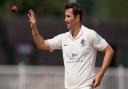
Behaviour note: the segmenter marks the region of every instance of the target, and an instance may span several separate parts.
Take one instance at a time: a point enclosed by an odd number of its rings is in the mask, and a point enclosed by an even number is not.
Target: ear
[[[76,21],[80,21],[80,15],[76,15]]]

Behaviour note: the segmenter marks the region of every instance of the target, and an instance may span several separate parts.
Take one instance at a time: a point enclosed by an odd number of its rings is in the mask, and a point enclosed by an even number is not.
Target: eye
[[[66,17],[71,17],[69,15]]]
[[[70,16],[71,15],[67,15],[65,16],[69,18]]]

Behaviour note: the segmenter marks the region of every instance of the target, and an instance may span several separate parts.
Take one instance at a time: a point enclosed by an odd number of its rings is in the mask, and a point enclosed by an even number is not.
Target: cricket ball
[[[12,8],[11,9],[12,13],[16,13],[17,11],[17,6],[16,5],[12,5]]]

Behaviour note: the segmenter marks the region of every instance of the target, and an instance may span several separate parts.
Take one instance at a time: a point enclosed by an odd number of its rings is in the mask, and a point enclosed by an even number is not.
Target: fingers
[[[29,21],[30,24],[31,22],[31,18],[32,18],[30,14],[29,13],[27,14],[29,18],[28,22]]]
[[[36,25],[36,20],[34,11],[32,9],[28,10],[28,13],[27,13],[29,20],[28,20],[30,24],[31,27]]]
[[[27,12],[29,12],[30,16],[35,17],[35,14],[33,10],[31,9]]]
[[[97,84],[96,85],[96,80],[94,78],[93,82],[93,86],[91,87],[95,88]]]
[[[31,15],[29,13],[27,14],[30,19],[31,17]]]
[[[34,18],[35,18],[35,14],[33,10],[31,8],[29,11],[28,9],[28,14],[27,14],[29,18],[29,19]]]
[[[93,83],[92,87],[95,88],[101,84],[97,81],[99,80],[94,79],[93,82]]]

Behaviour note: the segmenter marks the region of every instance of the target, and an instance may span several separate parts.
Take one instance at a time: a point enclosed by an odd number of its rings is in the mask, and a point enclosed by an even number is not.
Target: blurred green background
[[[120,19],[120,20],[124,19],[128,19],[128,10],[127,12],[128,4],[128,0],[78,0],[77,2],[81,4],[84,9],[85,13],[87,18],[96,18],[102,20],[115,20]],[[64,12],[64,6],[63,8],[64,4],[68,1],[64,0],[0,0],[0,13],[1,17],[3,15],[10,15],[10,10],[12,5],[14,4],[18,6],[18,14],[20,15],[24,15],[28,12],[26,11],[31,8],[35,10],[39,17],[40,16],[48,15],[59,16],[63,16]]]

